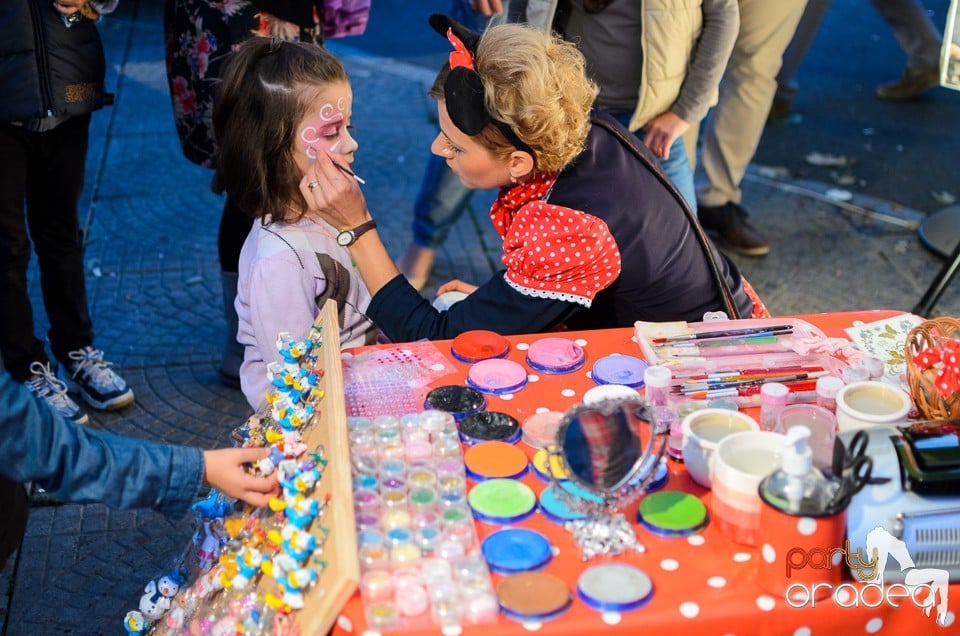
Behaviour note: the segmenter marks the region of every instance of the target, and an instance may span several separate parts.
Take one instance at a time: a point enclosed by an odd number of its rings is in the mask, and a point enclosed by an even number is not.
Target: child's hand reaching
[[[265,506],[271,497],[279,493],[279,487],[276,472],[267,477],[257,477],[246,472],[245,465],[253,463],[268,456],[270,448],[233,448],[204,451],[205,470],[204,478],[207,483],[227,496],[239,499],[255,507]]]

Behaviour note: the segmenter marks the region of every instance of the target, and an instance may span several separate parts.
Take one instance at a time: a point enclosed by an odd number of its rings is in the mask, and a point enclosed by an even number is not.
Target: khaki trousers
[[[777,86],[776,77],[781,66],[783,53],[790,42],[808,0],[740,0],[740,30],[730,59],[721,81],[719,99],[703,126],[700,162],[697,168],[697,197],[700,205],[717,206],[730,202],[739,204],[741,200],[740,183],[758,145]],[[692,155],[697,147],[697,129],[692,126],[684,136],[687,151]],[[694,155],[690,162],[696,166]]]

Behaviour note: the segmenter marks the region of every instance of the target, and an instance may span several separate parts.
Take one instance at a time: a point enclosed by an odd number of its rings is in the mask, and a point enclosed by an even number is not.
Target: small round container
[[[393,430],[400,431],[400,419],[394,415],[379,415],[374,418],[373,423],[374,427],[378,430]]]
[[[437,481],[437,474],[434,472],[425,468],[419,468],[414,470],[410,470],[407,475],[407,482],[411,488],[415,488],[432,487],[436,485]]]
[[[452,525],[460,524],[466,522],[472,523],[472,514],[469,508],[462,506],[448,507],[441,513],[440,518],[441,528],[445,530]]]
[[[358,546],[379,545],[383,545],[385,540],[383,533],[373,529],[363,529],[358,531],[357,538]]]
[[[550,453],[550,449],[545,448],[537,451],[532,458],[532,463],[535,475],[545,482],[551,483],[555,480],[563,481],[569,479],[570,475],[569,469],[559,455]]]
[[[836,418],[839,432],[853,431],[891,425],[905,421],[913,405],[912,397],[900,388],[879,381],[869,380],[848,384],[839,391],[836,396],[837,406]]]
[[[390,562],[392,567],[397,567],[413,565],[419,562],[422,556],[420,548],[411,541],[395,545],[390,548]]]
[[[449,474],[441,476],[438,480],[437,489],[441,494],[451,492],[466,493],[466,482],[463,476],[459,475]]]
[[[354,507],[357,512],[375,511],[379,509],[379,494],[376,490],[368,489],[362,489],[354,491]]]
[[[585,360],[585,353],[582,347],[569,339],[556,337],[547,337],[538,340],[530,344],[526,356],[526,362],[531,369],[546,374],[563,374],[572,372],[584,366]]]
[[[380,496],[381,506],[388,509],[405,508],[407,504],[407,496],[405,490],[401,489],[391,489],[380,492]]]
[[[394,601],[401,615],[407,617],[412,617],[419,616],[426,613],[430,608],[429,597],[425,588],[422,584],[410,583],[403,585],[396,585]]]
[[[481,545],[481,552],[493,572],[500,574],[511,574],[540,569],[552,560],[552,548],[548,539],[541,533],[525,528],[508,528],[492,533],[484,539]]]
[[[406,471],[406,464],[401,460],[392,458],[381,461],[378,469],[381,478],[396,477],[403,477]]]
[[[679,491],[667,490],[648,495],[641,501],[638,512],[638,520],[641,525],[652,532],[661,536],[674,537],[688,536],[700,532],[708,523],[706,507],[700,499],[691,494]]]
[[[438,502],[442,508],[457,507],[466,504],[466,497],[462,491],[446,491],[438,494]]]
[[[583,393],[582,400],[583,403],[589,405],[595,404],[610,399],[636,398],[641,396],[637,390],[624,385],[612,384],[594,386]]]
[[[354,491],[363,490],[375,490],[378,486],[378,481],[376,477],[372,475],[363,474],[359,474],[353,477],[353,487]]]
[[[372,530],[378,530],[381,526],[381,522],[379,514],[376,512],[371,512],[357,512],[355,516],[356,524],[359,531]]]
[[[555,576],[542,572],[524,572],[507,577],[497,585],[496,592],[501,611],[504,616],[522,622],[538,622],[551,620],[562,616],[572,604],[572,596],[564,581]]]
[[[638,389],[644,386],[644,373],[648,367],[646,362],[638,358],[627,355],[609,355],[597,360],[592,369],[591,376],[596,384],[601,385],[616,384]]]
[[[392,599],[388,601],[378,602],[369,605],[366,609],[367,620],[370,626],[377,629],[382,629],[392,626],[399,618],[398,610]]]
[[[488,441],[499,441],[514,444],[521,439],[521,430],[519,422],[513,417],[505,413],[489,411],[469,415],[460,422],[459,431],[460,440],[465,444],[470,445]]]
[[[359,585],[365,603],[379,602],[392,600],[394,589],[393,582],[388,571],[381,570],[373,570],[362,574]]]
[[[459,421],[471,414],[482,411],[486,408],[486,401],[482,393],[475,388],[456,385],[449,385],[433,389],[427,394],[424,405],[426,409],[430,409],[451,414],[455,420]],[[426,426],[428,431],[432,430],[429,425],[435,420],[439,421],[438,416],[424,414],[420,417],[422,424]]]
[[[438,495],[435,489],[428,487],[418,487],[410,489],[408,498],[410,509],[414,512],[425,509],[429,510],[435,508],[438,503]]]
[[[652,597],[654,589],[653,582],[645,572],[631,565],[616,563],[606,563],[587,568],[578,579],[577,594],[585,604],[598,611],[620,613],[635,610],[645,605]]]
[[[483,393],[495,395],[501,395],[514,393],[524,388],[528,381],[527,373],[523,366],[513,361],[502,359],[490,359],[473,364],[468,372],[467,381],[468,385]]]
[[[462,453],[460,441],[458,439],[446,438],[441,438],[434,441],[432,444],[433,457],[438,458],[448,458],[459,459]]]
[[[433,554],[437,545],[443,536],[439,528],[435,526],[426,526],[416,530],[413,535],[413,541],[420,549],[424,556],[429,556]]]
[[[467,500],[475,517],[482,522],[493,524],[508,524],[518,522],[530,517],[536,510],[536,496],[529,486],[519,481],[508,479],[492,479],[478,483],[472,488],[468,494]]]
[[[503,358],[509,353],[510,345],[506,338],[492,331],[482,330],[472,330],[460,334],[453,339],[451,347],[451,352],[454,358],[465,363],[472,364],[486,359]]]
[[[406,528],[396,528],[386,532],[386,542],[391,547],[411,542],[413,538],[412,532]]]
[[[388,549],[382,545],[369,545],[359,547],[358,554],[361,567],[364,571],[378,569],[385,569],[389,567],[390,561]]]
[[[428,458],[432,456],[432,445],[425,434],[423,439],[408,439],[404,441],[403,450],[404,448],[404,458],[409,461],[419,460]]]
[[[383,510],[381,516],[381,526],[384,530],[388,531],[395,528],[409,528],[411,524],[411,513],[404,507]]]
[[[569,521],[582,520],[587,516],[571,508],[565,500],[559,496],[555,486],[549,486],[540,493],[539,505],[541,513],[548,519],[559,524],[563,524]]]
[[[440,516],[438,512],[431,510],[421,510],[411,514],[411,519],[410,526],[416,530],[424,527],[435,526],[440,523]]]
[[[564,413],[557,411],[545,411],[536,413],[524,420],[521,426],[521,440],[526,444],[534,448],[544,448],[557,442],[557,432]]]
[[[464,462],[467,476],[475,481],[481,481],[500,478],[509,479],[518,479],[524,476],[528,470],[528,464],[526,455],[514,445],[498,441],[493,441],[477,444],[467,449],[464,454]]]

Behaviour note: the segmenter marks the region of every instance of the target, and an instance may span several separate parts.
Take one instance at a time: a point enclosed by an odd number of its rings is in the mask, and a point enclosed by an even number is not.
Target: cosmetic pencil
[[[792,332],[793,326],[788,324],[727,330],[711,331],[707,331],[690,334],[653,338],[652,337],[651,342],[658,343],[681,342],[691,340],[698,340],[714,338],[722,338],[744,336],[754,334],[767,334],[777,332]]]

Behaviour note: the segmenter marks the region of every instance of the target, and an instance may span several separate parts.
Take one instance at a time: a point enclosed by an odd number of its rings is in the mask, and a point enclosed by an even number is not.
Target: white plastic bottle
[[[787,441],[780,469],[765,478],[760,484],[760,495],[762,500],[776,509],[789,515],[820,516],[824,515],[830,507],[833,491],[830,483],[818,469],[813,466],[811,449],[809,447],[810,429],[802,425],[791,428],[786,434]]]

